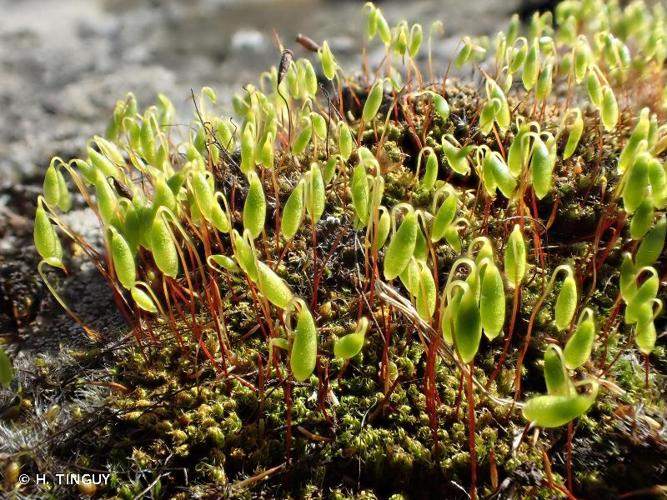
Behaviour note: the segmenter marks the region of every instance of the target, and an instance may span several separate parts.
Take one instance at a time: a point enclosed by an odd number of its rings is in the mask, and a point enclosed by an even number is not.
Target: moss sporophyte
[[[545,428],[546,440],[532,440],[544,461],[538,481],[520,495],[575,495],[582,487],[571,472],[573,421],[602,421],[611,401],[640,402],[651,395],[650,359],[665,351],[655,325],[663,306],[667,193],[665,105],[667,19],[663,7],[590,0],[560,2],[553,13],[535,14],[524,28],[516,18],[496,39],[463,37],[453,61],[438,61],[431,52],[441,31],[435,23],[428,32],[428,79],[421,72],[423,28],[405,21],[392,25],[372,2],[364,5],[365,44],[382,43],[385,55],[377,67],[346,74],[326,41],[319,43],[301,36],[301,45],[314,51],[309,57],[281,46],[282,61],[233,99],[234,119],[216,114],[216,93],[208,87],[195,97],[195,120],[179,134],[172,103],[163,95],[142,114],[132,93],[117,103],[105,136],[92,138],[85,158],[50,162],[36,207],[34,233],[40,272],[51,292],[77,322],[76,303],[66,305],[46,268],[68,269],[70,241],[90,257],[109,284],[139,343],[160,342],[153,330],[174,333],[178,363],[209,363],[219,380],[242,384],[243,398],[259,398],[241,423],[275,427],[289,464],[308,454],[300,439],[335,457],[361,456],[370,443],[350,445],[347,432],[373,441],[364,426],[409,421],[420,430],[418,413],[426,418],[409,454],[442,469],[449,483],[464,484],[471,498],[500,492],[499,474],[517,470],[508,450],[525,449],[529,427]],[[99,217],[102,247],[91,244],[69,226],[65,214],[83,203]],[[645,387],[615,385],[618,361],[644,356]],[[547,455],[559,453],[558,428],[568,425],[568,461],[555,475]],[[433,68],[450,64],[479,73],[472,84],[446,78]],[[339,411],[371,386],[366,414],[342,415]],[[168,435],[178,449],[190,438],[189,422]],[[0,383],[6,385],[13,375],[4,351],[0,350]],[[285,426],[266,407],[278,393]],[[491,443],[483,442],[488,432],[507,434]],[[451,381],[465,391],[465,401],[447,384]],[[83,325],[89,337],[102,342],[102,335]],[[226,447],[224,433],[209,446]],[[500,455],[508,461],[499,472],[495,462]]]

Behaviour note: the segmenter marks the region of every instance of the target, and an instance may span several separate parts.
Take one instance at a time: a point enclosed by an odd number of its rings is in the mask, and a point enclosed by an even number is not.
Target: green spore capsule
[[[248,174],[249,187],[243,210],[243,218],[244,228],[248,229],[254,240],[262,233],[264,226],[266,214],[266,199],[261,181],[255,172],[251,170]]]
[[[331,51],[327,41],[325,40],[322,44],[319,54],[320,59],[322,66],[323,73],[328,80],[332,80],[335,76],[336,68],[337,66],[332,52]]]
[[[587,89],[591,103],[597,108],[601,108],[602,104],[603,97],[602,86],[597,75],[593,70],[589,70],[588,75],[586,82]]]
[[[154,314],[158,312],[158,310],[152,298],[145,292],[136,286],[132,288],[130,292],[133,299],[139,308],[147,312]]]
[[[418,226],[417,215],[411,210],[405,217],[399,228],[390,241],[385,254],[384,263],[384,275],[387,280],[393,279],[403,272],[414,253],[417,237]]]
[[[365,123],[369,123],[374,119],[378,112],[382,103],[384,88],[384,79],[378,79],[373,85],[370,90],[362,110],[362,119]]]
[[[420,266],[417,260],[413,257],[403,271],[399,276],[402,283],[412,296],[416,297],[418,290],[419,282]]]
[[[120,176],[120,172],[118,168],[106,157],[89,146],[87,150],[89,161],[93,166],[96,169],[100,170],[105,177],[113,177],[118,179]]]
[[[428,267],[423,261],[418,264],[420,269],[418,277],[416,299],[416,308],[420,317],[426,321],[430,321],[433,317],[435,310],[437,299],[437,295],[435,283],[431,270]]]
[[[362,227],[367,224],[369,215],[369,199],[370,193],[366,169],[363,163],[360,162],[353,170],[350,184],[352,203],[357,217],[361,223]]]
[[[620,268],[620,291],[623,299],[627,304],[635,294],[637,290],[635,268],[631,254],[627,252],[624,252]]]
[[[651,196],[654,208],[661,209],[667,207],[667,173],[664,166],[662,164],[658,159],[654,159],[649,162],[648,170],[649,180],[651,187]]]
[[[636,326],[635,342],[641,353],[645,355],[651,354],[654,350],[657,337],[657,334],[653,317],[649,319],[640,319]]]
[[[225,211],[222,206],[218,203],[217,199],[224,196],[222,193],[218,192],[211,211],[210,221],[217,230],[223,233],[229,233],[231,229],[231,224],[227,215]]]
[[[357,326],[354,332],[346,335],[335,341],[334,348],[334,354],[336,358],[347,360],[352,358],[360,353],[364,345],[365,335],[369,325],[369,321],[366,317],[362,317],[359,321]]]
[[[256,141],[253,126],[249,124],[244,129],[241,135],[241,159],[240,168],[243,173],[247,174],[255,168],[255,159]]]
[[[635,259],[637,267],[641,267],[653,265],[658,259],[662,253],[667,235],[667,219],[664,213],[658,220],[653,228],[648,231],[641,242],[637,251]],[[638,211],[635,216],[637,216]]]
[[[526,128],[520,127],[510,146],[508,153],[508,159],[507,163],[511,174],[515,177],[519,176],[527,159],[527,153],[525,141],[528,133],[529,133]]]
[[[462,248],[462,244],[461,239],[459,233],[459,227],[455,224],[451,224],[446,227],[444,234],[444,239],[453,250],[457,254],[461,253]]]
[[[573,387],[566,370],[564,356],[560,348],[554,345],[548,345],[544,354],[544,377],[548,395],[559,395],[566,396],[571,395],[573,391]]]
[[[445,97],[435,93],[431,93],[432,102],[436,113],[444,122],[448,121],[450,114],[450,107]]]
[[[644,199],[650,199],[650,186],[649,182],[648,169],[650,158],[649,154],[643,154],[638,156],[627,174],[627,178],[622,194],[624,208],[627,213],[632,214],[635,212]]]
[[[553,73],[553,65],[547,62],[542,68],[539,74],[538,80],[536,86],[536,98],[539,100],[544,100],[551,95],[553,78],[552,71]]]
[[[136,279],[136,267],[132,250],[125,238],[115,229],[111,229],[111,238],[110,245],[112,260],[117,277],[123,287],[129,290],[134,287]]]
[[[452,136],[446,135],[441,138],[441,146],[450,167],[457,173],[463,175],[468,175],[470,172],[470,165],[467,156],[472,149],[472,146],[468,146],[463,148],[456,147],[449,139],[455,140]]]
[[[422,44],[423,40],[423,31],[421,25],[417,24],[413,24],[410,30],[408,41],[408,52],[411,58],[415,58],[418,54]]]
[[[293,299],[293,294],[287,283],[274,272],[271,268],[261,261],[257,261],[257,286],[264,296],[274,305],[282,309],[286,309],[288,305]]]
[[[603,89],[602,93],[601,114],[602,122],[606,130],[613,130],[618,122],[619,113],[617,101],[614,93],[610,86],[606,85]]]
[[[339,153],[345,162],[350,158],[353,148],[353,140],[351,132],[349,126],[345,122],[341,122],[338,129],[339,136],[338,137]]]
[[[437,179],[438,171],[438,163],[436,155],[430,147],[430,151],[427,158],[425,171],[422,180],[422,187],[426,190],[431,191],[434,187]]]
[[[563,153],[563,160],[570,158],[574,154],[583,134],[584,124],[581,112],[578,108],[575,108],[575,117],[573,122],[569,128],[568,138]]]
[[[308,117],[302,118],[302,126],[301,130],[295,139],[292,145],[292,151],[295,155],[299,155],[303,153],[306,149],[310,143],[313,133],[313,129],[312,120]]]
[[[58,205],[60,198],[60,184],[58,178],[58,170],[53,164],[48,167],[44,177],[43,188],[43,194],[47,204],[53,207]]]
[[[44,208],[39,203],[35,216],[33,235],[35,246],[39,254],[50,266],[64,269],[64,265],[62,261],[63,254],[61,244],[58,236]]]
[[[178,275],[179,269],[179,261],[178,253],[172,238],[171,232],[162,216],[158,215],[153,221],[150,232],[151,248],[154,260],[161,272],[165,275],[174,278]]]
[[[321,170],[318,164],[313,161],[309,170],[305,175],[305,182],[304,199],[307,213],[310,217],[313,224],[317,223],[321,218],[324,211],[326,202],[325,187]]]
[[[532,183],[535,193],[538,199],[542,199],[551,191],[554,163],[548,148],[541,138],[536,137],[534,142],[530,166]]]
[[[618,172],[622,173],[632,166],[636,158],[641,142],[647,140],[650,126],[649,116],[650,108],[642,108],[639,119],[619,156],[618,163]]]
[[[194,171],[192,177],[192,186],[194,193],[196,202],[199,210],[206,220],[210,220],[213,207],[215,202],[214,199],[214,192],[204,172],[200,171]]]
[[[628,324],[636,323],[641,318],[642,308],[648,303],[656,297],[659,287],[659,278],[656,270],[651,267],[643,267],[638,274],[639,277],[646,270],[650,275],[637,289],[633,296],[627,303],[624,320]]]
[[[306,305],[299,299],[295,299],[299,301],[300,309],[297,315],[297,325],[293,332],[292,348],[290,354],[290,367],[295,380],[302,382],[309,378],[315,369],[317,356],[317,331],[315,323],[311,314]]]
[[[568,368],[573,370],[581,366],[589,360],[592,349],[595,333],[595,326],[593,312],[590,308],[585,308],[580,317],[575,331],[568,341],[563,352],[565,364]]]
[[[116,193],[109,183],[107,179],[99,169],[98,171],[95,186],[99,213],[104,225],[109,225],[116,213],[117,203],[118,203]]]
[[[484,161],[483,168],[485,180],[489,176],[493,181],[492,185],[494,186],[493,193],[495,195],[495,185],[499,189],[504,196],[509,199],[513,195],[517,185],[517,181],[510,172],[509,168],[500,155],[496,152],[491,152],[486,154]]]
[[[503,282],[500,272],[495,264],[487,258],[478,267],[482,267],[480,286],[480,299],[479,303],[483,332],[488,339],[492,340],[498,336],[502,331],[505,319],[506,309],[506,302]]]
[[[525,275],[526,267],[526,248],[524,239],[519,225],[516,223],[508,240],[505,251],[504,260],[505,273],[510,284],[515,288],[521,283]]]
[[[446,301],[445,299],[446,295],[446,291],[443,291],[443,298],[441,302],[440,314],[442,335],[444,340],[447,345],[452,345],[454,341],[454,336],[453,332],[454,328],[454,323],[453,318],[455,317],[463,295],[462,289],[458,288],[454,292],[454,296]]]
[[[226,255],[217,254],[213,254],[207,259],[210,267],[216,268],[209,262],[211,261],[215,262],[216,265],[230,272],[235,273],[240,271],[240,268],[234,259]]]
[[[383,205],[379,209],[380,213],[378,221],[377,230],[377,234],[376,239],[374,243],[378,250],[383,248],[389,235],[391,228],[391,218],[387,209]]]
[[[524,87],[527,91],[531,90],[536,83],[539,75],[539,47],[538,40],[535,38],[527,54],[523,67],[522,80]]]
[[[585,382],[591,386],[590,393],[583,395],[578,394],[565,396],[561,395],[545,395],[533,397],[526,402],[523,409],[523,414],[526,419],[538,427],[553,428],[562,426],[579,417],[588,411],[594,403],[597,396],[598,388],[597,382],[593,381],[583,382],[578,385],[580,385]]]
[[[555,323],[558,330],[564,330],[568,328],[576,310],[578,297],[577,290],[577,286],[571,269],[568,265],[566,268],[567,275],[563,281],[555,303]]]
[[[305,181],[301,179],[290,194],[284,207],[283,210],[281,222],[281,233],[287,240],[291,240],[296,234],[302,222],[305,213],[304,202],[304,189]]]
[[[262,165],[267,168],[273,168],[274,164],[274,137],[272,133],[268,133],[266,136],[264,141],[260,150],[259,160]]]
[[[632,239],[639,240],[649,231],[653,222],[654,213],[653,202],[649,199],[645,199],[640,203],[632,217],[630,225],[630,234]]]
[[[482,325],[480,312],[474,292],[466,283],[458,282],[464,289],[463,294],[453,317],[454,325],[454,337],[456,348],[464,363],[468,363],[472,361],[477,353],[482,335]]]
[[[232,238],[234,251],[234,255],[239,266],[250,278],[252,280],[256,282],[258,273],[256,262],[256,257],[254,248],[252,244],[253,239],[248,230],[244,231],[243,238],[236,230],[232,230]]]
[[[453,221],[456,215],[457,201],[457,197],[453,192],[449,192],[443,202],[438,209],[432,223],[431,234],[431,241],[435,243],[443,238],[447,228]]]
[[[502,103],[497,99],[489,99],[484,106],[480,114],[479,123],[479,127],[483,135],[488,135],[491,131],[495,122],[496,117],[499,113],[502,106]]]

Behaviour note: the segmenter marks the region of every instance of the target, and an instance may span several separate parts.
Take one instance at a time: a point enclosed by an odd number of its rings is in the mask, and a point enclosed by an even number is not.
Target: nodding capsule
[[[316,52],[320,49],[320,45],[310,38],[300,33],[296,37],[295,41],[307,50],[312,52]]]
[[[294,58],[293,53],[290,49],[284,49],[282,53],[280,62],[278,70],[278,84],[280,84],[284,78],[292,63]]]

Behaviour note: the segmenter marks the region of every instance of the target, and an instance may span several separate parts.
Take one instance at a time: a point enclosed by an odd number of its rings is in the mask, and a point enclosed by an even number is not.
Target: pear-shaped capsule
[[[315,323],[311,314],[305,304],[301,302],[301,308],[297,315],[297,325],[293,332],[292,348],[290,354],[290,367],[295,380],[302,382],[311,376],[316,366],[317,354],[317,331]]]
[[[548,395],[570,395],[572,392],[572,384],[568,376],[565,365],[563,353],[560,348],[554,345],[549,345],[546,349],[544,355],[544,377]]]
[[[626,303],[630,301],[636,292],[637,290],[635,268],[631,255],[627,251],[623,256],[620,268],[620,292],[623,299]]]
[[[257,286],[264,296],[274,305],[282,309],[286,309],[288,305],[293,299],[293,294],[287,283],[274,272],[271,268],[261,261],[257,261]]]
[[[446,229],[453,221],[456,215],[457,201],[456,195],[452,193],[448,193],[445,199],[438,209],[432,222],[431,235],[431,241],[436,242],[443,238]]]
[[[312,163],[310,169],[305,175],[305,182],[304,199],[306,210],[313,223],[317,223],[321,218],[324,211],[326,202],[325,187],[321,169],[317,163]]]
[[[578,368],[588,361],[592,350],[595,333],[595,325],[593,317],[593,311],[589,308],[585,308],[581,315],[575,331],[568,341],[563,351],[565,364],[570,369],[574,369]]]
[[[637,289],[637,290],[627,303],[625,314],[625,322],[630,324],[638,321],[642,316],[642,311],[649,302],[656,297],[659,287],[659,280],[657,272],[653,267],[646,267],[641,270],[644,271],[648,271],[649,275]]]
[[[652,200],[646,199],[640,203],[632,217],[630,225],[630,234],[632,239],[637,240],[641,240],[649,230],[653,222],[654,210]]]
[[[116,230],[112,229],[110,245],[112,259],[117,277],[123,287],[129,290],[134,287],[136,279],[136,267],[132,250],[125,238]]]
[[[653,228],[648,231],[641,242],[637,251],[635,259],[636,265],[640,267],[648,266],[654,264],[658,259],[662,253],[667,235],[667,219],[664,213],[658,220]],[[638,211],[635,216],[637,216]]]
[[[416,294],[416,308],[420,317],[426,321],[430,321],[434,314],[437,300],[437,295],[435,283],[432,272],[424,262],[420,262]]]
[[[407,266],[414,253],[417,238],[418,226],[417,217],[414,212],[409,212],[405,217],[399,228],[390,241],[384,257],[384,275],[387,280],[395,279]]]
[[[606,85],[603,89],[602,94],[601,115],[603,124],[606,130],[613,130],[618,122],[619,113],[617,101],[614,93],[610,86]]]
[[[262,184],[259,178],[255,172],[251,170],[248,174],[249,187],[243,210],[243,218],[244,228],[248,229],[253,238],[256,238],[263,232],[266,214],[266,200]]]
[[[635,341],[641,353],[647,355],[651,354],[655,347],[657,336],[657,334],[653,318],[648,319],[639,320],[636,326],[636,330]]]
[[[342,123],[339,127],[339,139],[338,137],[339,153],[345,162],[351,157],[353,146],[353,140],[349,126],[344,122],[340,122]]]
[[[283,210],[281,222],[281,232],[286,239],[289,240],[295,236],[302,222],[305,211],[304,204],[304,180],[302,179],[297,184],[288,198]]]
[[[201,212],[205,219],[210,220],[214,203],[214,192],[204,172],[200,171],[195,171],[192,176],[192,186],[196,202],[200,212]]]
[[[51,266],[56,267],[64,268],[62,261],[63,252],[61,244],[57,234],[44,208],[38,206],[35,216],[33,235],[35,246],[40,256]]]
[[[365,335],[369,325],[368,318],[362,317],[359,321],[355,331],[336,340],[334,347],[334,355],[340,359],[351,359],[361,352],[364,344]]]
[[[568,138],[563,151],[563,160],[570,158],[574,154],[583,134],[584,126],[584,122],[580,111],[577,107],[575,118],[569,129]]]
[[[362,110],[362,120],[366,123],[370,123],[377,114],[382,103],[384,88],[384,80],[378,79],[373,85],[370,90]]]
[[[504,286],[500,272],[495,264],[487,259],[479,265],[483,268],[480,281],[480,298],[479,303],[482,325],[485,336],[490,340],[496,338],[502,331],[505,319],[506,309]]]
[[[131,289],[131,295],[133,299],[139,308],[145,311],[153,314],[159,312],[152,298],[145,292],[136,286]]]
[[[537,137],[534,143],[530,166],[531,168],[531,177],[533,188],[538,199],[542,199],[551,191],[554,162],[545,143],[541,138]]]
[[[157,216],[154,220],[150,232],[151,248],[154,260],[161,272],[167,276],[174,278],[178,275],[179,267],[178,253],[172,238],[171,232],[162,216]]]
[[[508,240],[505,251],[504,260],[505,273],[510,284],[515,288],[522,282],[526,269],[526,248],[524,239],[519,225],[516,223]]]
[[[523,408],[523,414],[526,419],[535,425],[540,427],[549,428],[559,427],[579,417],[588,411],[595,401],[598,390],[598,384],[592,380],[590,384],[592,388],[590,393],[586,394],[560,395],[544,395],[533,397],[526,402]]]
[[[554,316],[556,327],[560,330],[564,330],[568,328],[576,310],[577,304],[577,286],[571,269],[568,269],[567,275],[564,279],[557,297],[554,309],[555,314]]]
[[[454,339],[457,350],[460,355],[463,362],[468,363],[473,360],[478,351],[482,333],[482,326],[480,313],[475,296],[474,291],[465,284],[464,292],[454,314]]]
[[[234,251],[234,255],[239,266],[253,281],[256,281],[258,272],[256,263],[257,261],[254,249],[251,244],[252,238],[248,230],[244,231],[243,238],[236,230],[232,230],[232,238]]]
[[[370,192],[366,169],[363,163],[360,162],[353,170],[352,177],[350,181],[350,186],[352,202],[357,217],[363,226],[367,225],[369,213],[369,200]]]

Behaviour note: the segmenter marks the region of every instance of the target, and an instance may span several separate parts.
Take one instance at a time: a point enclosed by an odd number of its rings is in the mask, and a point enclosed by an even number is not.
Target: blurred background
[[[307,53],[293,42],[297,34],[302,33],[319,42],[326,38],[346,71],[358,71],[362,44],[361,30],[363,25],[362,1],[304,0],[0,0],[0,182],[39,182],[52,155],[60,155],[67,159],[78,155],[89,136],[103,132],[116,100],[130,90],[136,93],[141,107],[151,104],[157,92],[163,92],[173,100],[183,121],[191,118],[190,88],[197,91],[205,84],[217,90],[223,109],[229,106],[229,100],[246,82],[256,83],[260,73],[279,61],[279,52],[273,41],[273,29],[298,57]],[[526,13],[543,2],[520,0],[385,0],[378,3],[391,24],[402,18],[422,23],[426,34],[432,21],[439,19],[445,24],[445,35],[434,44],[434,57],[443,64],[450,60],[462,35],[492,34],[505,27],[510,15],[521,8]],[[376,43],[370,59],[380,58],[383,48]]]

